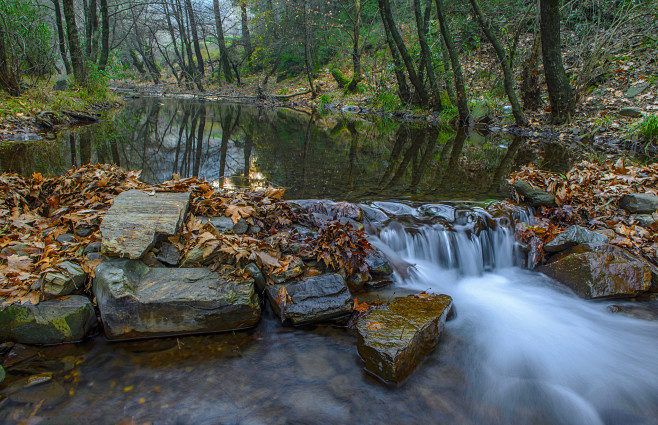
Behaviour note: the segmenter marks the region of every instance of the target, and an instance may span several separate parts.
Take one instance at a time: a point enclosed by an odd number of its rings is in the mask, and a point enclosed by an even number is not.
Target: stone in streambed
[[[551,253],[559,252],[571,247],[581,244],[588,244],[591,246],[599,246],[608,244],[608,239],[605,235],[592,231],[580,226],[574,225],[569,227],[559,234],[551,241],[543,246],[544,251]]]
[[[294,257],[291,261],[287,268],[284,271],[277,273],[272,272],[268,274],[270,278],[275,284],[279,284],[284,282],[295,278],[303,274],[305,269],[305,266],[302,260],[298,257]]]
[[[41,289],[46,298],[54,298],[71,294],[76,293],[82,290],[87,280],[87,275],[80,265],[68,261],[64,261],[56,266],[62,271],[58,272],[49,272],[44,275],[42,279]]]
[[[133,259],[141,258],[155,243],[157,239],[175,235],[179,231],[188,209],[190,193],[156,193],[152,195],[140,190],[130,190],[122,193],[114,199],[113,205],[108,211],[103,219],[100,229],[102,236],[102,251],[111,256],[125,257]]]
[[[357,321],[358,340],[357,348],[366,365],[366,369],[385,381],[398,382],[408,376],[437,344],[452,306],[452,298],[446,295],[427,295],[423,294],[397,298],[385,308],[371,310]]]
[[[557,205],[555,196],[552,194],[535,188],[525,181],[520,180],[513,183],[513,185],[517,192],[525,198],[532,206],[536,207],[541,206],[554,207]]]
[[[352,297],[344,279],[338,274],[325,274],[316,276],[308,277],[298,281],[292,281],[281,284],[268,285],[265,291],[276,314],[284,319],[288,319],[295,325],[299,325],[336,320],[344,318],[350,314],[352,302]],[[283,313],[275,300],[282,286],[285,288],[292,301],[287,301]]]
[[[206,268],[186,268],[182,269],[160,268],[150,268],[139,260],[110,260],[97,267],[93,287],[103,323],[106,336],[111,339],[117,339],[238,330],[255,326],[259,320],[261,311],[258,297],[254,289],[254,279],[238,279],[218,274]]]
[[[369,271],[372,276],[387,276],[393,273],[393,270],[390,263],[386,258],[381,251],[377,250],[373,250],[368,252],[368,254],[365,259],[365,261],[368,267]]]
[[[639,259],[635,258],[615,247],[607,247],[599,250],[582,252],[578,250],[557,260],[539,268],[541,272],[570,288],[579,296],[586,299],[620,297],[634,297],[652,289],[652,269],[648,264]]]
[[[635,107],[625,107],[620,109],[619,114],[619,115],[627,117],[635,118],[639,118],[643,116],[643,111],[641,108]]]
[[[13,303],[0,312],[0,339],[29,344],[53,344],[80,341],[96,327],[97,322],[94,309],[90,301],[84,296],[74,295],[61,299],[45,301],[35,305],[28,303],[21,305]]]
[[[162,243],[156,259],[161,262],[172,266],[176,266],[178,264],[180,255],[179,249],[174,245],[170,243]]]
[[[658,210],[658,196],[645,193],[639,194],[640,193],[626,194],[620,199],[620,207],[632,213],[651,214]]]

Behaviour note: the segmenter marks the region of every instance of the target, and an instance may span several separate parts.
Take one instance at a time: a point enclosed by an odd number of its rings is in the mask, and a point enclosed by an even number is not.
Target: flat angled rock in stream
[[[30,303],[22,304],[11,304],[0,312],[0,340],[8,340],[28,344],[55,344],[65,342],[73,342],[82,340],[96,327],[97,323],[95,311],[90,301],[84,296],[74,295],[62,299],[43,301],[36,305]]]
[[[606,236],[577,225],[574,225],[569,227],[559,234],[551,241],[543,246],[544,251],[551,253],[559,252],[571,247],[581,244],[588,244],[591,246],[599,246],[608,244],[609,240]]]
[[[172,269],[168,268],[150,268],[138,260],[114,259],[96,267],[93,290],[97,300],[106,336],[111,339],[117,339],[238,330],[255,326],[259,320],[261,311],[258,297],[255,291],[253,279],[230,278],[203,268]]]
[[[652,268],[640,259],[634,258],[615,247],[609,247],[600,251],[574,252],[558,260],[543,266],[537,270],[541,272],[570,288],[579,296],[586,299],[621,297],[634,297],[652,289]]]
[[[158,237],[162,238],[175,235],[179,231],[189,206],[190,193],[186,192],[156,193],[152,195],[140,190],[129,190],[118,195],[103,219],[100,229],[102,236],[102,251],[111,256],[127,257],[133,259],[141,258],[155,243]]]
[[[48,298],[54,298],[62,296],[69,295],[82,290],[87,280],[87,275],[80,265],[67,261],[56,265],[63,271],[59,272],[49,272],[44,275],[41,286],[43,294]]]
[[[385,381],[398,382],[408,376],[437,344],[452,306],[452,298],[447,295],[429,295],[423,294],[397,298],[386,308],[371,310],[358,320],[357,325],[358,339],[357,348],[366,365],[366,369]]]
[[[281,318],[282,312],[275,300],[280,289],[284,286],[292,301],[286,303],[283,314],[285,319],[289,319],[295,325],[299,325],[343,319],[351,313],[352,297],[344,279],[339,274],[324,274],[295,281],[287,282],[283,284],[276,284],[267,286],[265,291],[276,314]]]
[[[620,206],[627,211],[634,213],[652,214],[658,210],[658,196],[645,193],[641,194],[637,193],[627,194],[622,197],[620,201]]]

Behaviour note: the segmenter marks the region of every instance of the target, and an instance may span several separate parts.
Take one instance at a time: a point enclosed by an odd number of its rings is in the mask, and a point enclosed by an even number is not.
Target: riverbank
[[[55,83],[49,82],[40,82],[25,90],[21,96],[14,97],[0,91],[0,140],[29,141],[44,138],[53,138],[57,132],[67,128],[98,122],[102,113],[108,110],[120,107],[123,103],[120,97],[115,95],[109,90],[105,88],[89,91],[74,87],[63,77]]]

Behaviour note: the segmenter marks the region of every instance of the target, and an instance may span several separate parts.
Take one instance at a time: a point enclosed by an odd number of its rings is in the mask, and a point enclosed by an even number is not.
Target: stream
[[[359,299],[381,300],[422,291],[452,295],[457,315],[447,323],[438,346],[408,379],[395,387],[384,384],[366,372],[356,350],[356,335],[333,326],[285,327],[267,306],[258,326],[250,331],[110,343],[101,335],[77,344],[27,348],[4,362],[9,374],[0,388],[0,424],[202,424],[489,424],[658,425],[658,323],[609,312],[612,301],[584,301],[543,275],[525,268],[508,222],[490,217],[482,207],[488,201],[507,197],[505,177],[514,169],[531,161],[555,171],[567,170],[575,160],[565,148],[497,134],[482,134],[394,121],[372,121],[349,115],[310,116],[285,110],[262,110],[252,106],[153,98],[131,100],[125,108],[96,125],[61,134],[57,140],[5,146],[0,151],[2,171],[62,173],[72,166],[93,162],[113,162],[129,169],[143,169],[142,180],[153,183],[168,179],[173,174],[201,176],[225,187],[259,187],[270,182],[287,188],[287,199],[326,198],[366,203],[387,217],[373,224],[371,242],[416,266],[407,277],[395,275],[393,284],[358,295]],[[38,385],[26,386],[26,378],[43,372],[53,379]],[[518,220],[533,220],[521,211]]]

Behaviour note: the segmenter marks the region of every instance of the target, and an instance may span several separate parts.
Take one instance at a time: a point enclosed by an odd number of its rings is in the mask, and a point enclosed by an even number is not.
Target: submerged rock
[[[347,317],[351,313],[352,297],[344,279],[339,274],[324,274],[319,276],[308,277],[298,281],[293,281],[282,284],[276,284],[267,286],[265,291],[276,314],[283,319],[288,319],[295,325],[299,325],[336,320]],[[276,299],[281,287],[285,287],[290,299],[285,304],[283,313]]]
[[[551,241],[543,246],[544,250],[545,251],[550,253],[562,251],[568,248],[581,244],[588,244],[591,246],[600,246],[608,244],[609,240],[606,236],[577,225],[573,225],[564,230]]]
[[[366,365],[366,369],[385,381],[398,382],[408,376],[437,344],[452,306],[452,298],[446,295],[414,295],[394,299],[387,308],[369,310],[357,323],[358,341],[357,348]]]
[[[65,342],[73,342],[83,340],[96,326],[97,322],[94,309],[90,301],[84,296],[74,295],[61,299],[45,301],[35,305],[28,303],[21,305],[13,303],[0,312],[0,339],[29,344],[55,344]]]
[[[261,311],[258,297],[254,289],[254,279],[240,279],[221,275],[204,268],[171,269],[167,268],[150,268],[140,261],[132,260],[113,260],[97,266],[93,287],[107,338],[116,339],[237,330],[255,326],[259,320]]]
[[[633,257],[614,247],[608,247],[600,250],[581,252],[575,252],[537,269],[543,273],[570,288],[579,296],[587,299],[617,297],[633,297],[650,290],[652,286],[652,268],[642,260]]]
[[[653,195],[646,193],[639,194],[638,192],[633,194],[626,194],[620,199],[620,207],[632,213],[651,214],[658,210],[658,196]]]
[[[555,196],[552,194],[535,188],[525,181],[520,180],[513,183],[513,185],[517,192],[525,198],[532,206],[536,207],[541,206],[554,207],[557,205]]]
[[[102,236],[102,251],[109,255],[135,259],[140,258],[155,244],[158,237],[174,236],[178,231],[188,210],[190,193],[156,193],[152,195],[140,190],[130,190],[122,193],[114,199],[113,205],[107,212],[103,219],[100,229]]]

